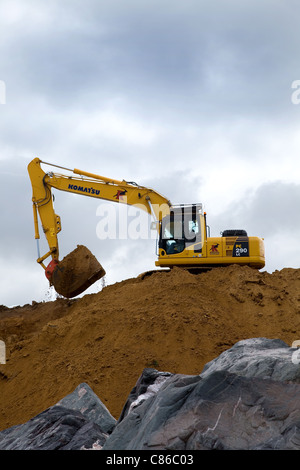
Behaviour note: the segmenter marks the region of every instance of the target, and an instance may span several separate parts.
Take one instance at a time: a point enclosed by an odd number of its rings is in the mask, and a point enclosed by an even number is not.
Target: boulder
[[[279,340],[262,338],[253,338],[239,342],[206,365],[198,375],[177,374],[145,368],[129,395],[118,420],[112,417],[107,409],[86,383],[81,384],[69,395],[53,406],[29,421],[0,432],[0,450],[83,450],[94,449],[108,451],[128,450],[177,451],[212,450],[300,450],[300,378],[298,350]]]
[[[201,375],[189,376],[177,374],[170,377],[163,383],[158,392],[132,409],[116,427],[103,446],[103,450],[235,450],[282,449],[286,450],[295,449],[300,450],[300,384],[284,383],[270,379],[244,377],[225,371],[215,371],[202,378]]]
[[[0,450],[77,450],[100,449],[105,442],[106,438],[112,431],[116,422],[105,406],[86,383],[82,383],[71,393],[54,405],[24,424],[14,426],[4,431],[0,432]]]
[[[139,405],[143,402],[151,397],[155,396],[156,394],[167,378],[173,376],[173,374],[168,372],[161,372],[151,368],[145,368],[143,371],[136,384],[130,393],[124,407],[122,411],[117,424],[121,422],[135,407]]]
[[[56,404],[69,409],[79,411],[87,420],[97,424],[104,434],[110,434],[116,425],[116,419],[112,416],[107,408],[89,386],[88,384],[82,383],[70,394],[65,397]]]
[[[116,427],[103,446],[105,450],[133,449],[162,450],[224,449],[239,450],[264,449],[300,449],[300,367],[294,359],[296,351],[281,340],[261,338],[254,338],[239,342],[218,357],[207,364],[199,375],[191,376],[177,374],[165,375],[155,393],[153,385],[160,377],[160,373],[146,369],[131,393]],[[152,389],[152,393],[148,393],[146,388],[141,389],[140,384],[148,384]]]
[[[101,448],[106,439],[106,435],[103,433],[98,425],[87,419],[78,411],[55,405],[41,413],[24,424],[14,426],[0,433],[0,450],[78,450],[94,448]]]
[[[225,370],[238,375],[248,377],[252,377],[269,378],[283,382],[291,382],[300,383],[300,373],[299,360],[296,348],[290,347],[284,342],[278,339],[256,338],[244,340],[238,342],[229,349],[220,354],[217,358],[206,364],[201,374],[203,378],[215,371],[220,370]]]

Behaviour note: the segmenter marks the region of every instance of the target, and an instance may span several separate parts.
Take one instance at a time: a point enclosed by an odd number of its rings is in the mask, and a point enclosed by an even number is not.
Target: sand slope
[[[61,299],[13,308],[0,307],[0,339],[5,341],[7,349],[7,363],[0,366],[0,430],[25,422],[73,391],[81,382],[86,382],[106,405],[114,417],[118,418],[129,393],[145,367],[153,367],[159,370],[187,374],[196,374],[201,372],[205,364],[240,340],[255,337],[279,338],[291,345],[294,340],[300,339],[300,269],[287,268],[273,273],[259,272],[247,267],[230,266],[195,275],[177,268],[169,272],[156,272],[150,275],[143,275],[104,288],[101,292],[73,300]]]

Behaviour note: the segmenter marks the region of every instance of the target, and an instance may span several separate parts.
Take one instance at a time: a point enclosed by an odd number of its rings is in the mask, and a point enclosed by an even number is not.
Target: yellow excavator
[[[85,246],[80,245],[60,261],[59,256],[58,234],[61,230],[61,220],[54,210],[52,188],[72,193],[135,206],[145,211],[153,218],[152,225],[158,232],[158,258],[154,265],[163,268],[171,268],[176,266],[197,272],[203,270],[234,264],[247,265],[257,269],[265,267],[264,238],[248,236],[246,230],[226,230],[218,237],[210,237],[210,231],[206,221],[206,214],[202,208],[202,204],[184,204],[174,205],[165,197],[154,190],[130,181],[120,181],[77,169],[70,169],[35,158],[27,165],[32,188],[33,217],[38,250],[38,263],[44,268],[46,277],[58,293],[68,298],[77,296],[105,275],[105,270],[91,252]],[[39,250],[39,219],[50,250],[41,256]],[[42,165],[52,166],[52,171],[44,172]],[[68,174],[53,172],[54,167],[68,172]],[[48,258],[52,258],[46,267],[44,262]]]

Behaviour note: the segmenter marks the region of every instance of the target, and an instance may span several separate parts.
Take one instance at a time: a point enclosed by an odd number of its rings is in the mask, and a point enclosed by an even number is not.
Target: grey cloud
[[[26,256],[30,250],[28,240],[34,237],[33,225],[31,226],[32,213],[31,202],[32,193],[29,179],[27,176],[27,163],[25,159],[19,158],[12,160],[0,161],[0,189],[1,211],[1,257],[8,259],[12,256],[16,258]]]
[[[164,196],[174,204],[181,204],[198,203],[203,201],[198,200],[202,182],[201,178],[193,176],[192,169],[188,171],[184,164],[186,162],[183,157],[182,163],[182,169],[180,170],[172,168],[172,158],[169,159],[169,171],[162,174],[158,171],[155,177],[143,179],[139,183],[147,187],[150,187]]]
[[[232,228],[245,229],[249,236],[258,236],[264,238],[266,253],[266,269],[270,272],[276,269],[281,269],[284,267],[298,267],[300,262],[300,255],[295,247],[295,243],[300,237],[300,219],[299,215],[300,193],[300,185],[281,181],[276,181],[263,184],[254,191],[248,191],[235,200],[227,209],[224,213],[217,216],[213,215],[210,216],[210,222],[213,229],[212,235],[216,236],[224,230]]]
[[[232,214],[232,218],[236,221],[239,220],[244,226],[248,226],[250,230],[254,230],[259,231],[263,237],[271,237],[280,233],[284,239],[286,234],[300,232],[300,219],[299,215],[300,193],[300,184],[291,183],[280,181],[273,181],[275,182],[266,183],[259,187],[253,194],[245,195],[242,201],[237,200],[228,212]]]
[[[294,24],[295,11],[290,7],[284,7],[267,2],[263,5],[255,2],[240,8],[237,2],[228,2],[225,8],[221,1],[210,5],[192,1],[180,6],[169,1],[164,5],[157,2],[141,6],[138,2],[130,2],[125,9],[121,2],[111,2],[111,6],[102,2],[88,1],[84,6],[79,2],[52,3],[51,19],[42,31],[37,23],[33,23],[32,29],[22,23],[2,53],[5,66],[2,73],[7,74],[7,81],[16,95],[24,94],[25,88],[29,94],[41,94],[47,99],[50,105],[58,107],[101,106],[108,98],[118,94],[124,95],[143,113],[155,112],[157,105],[168,119],[173,115],[184,113],[186,119],[192,115],[205,120],[204,114],[224,117],[229,111],[239,114],[275,111],[285,100],[289,83],[282,79],[282,66],[288,72],[294,64],[293,54],[296,50],[294,29],[287,25]],[[285,52],[288,46],[292,53],[287,56]],[[84,99],[89,95],[94,98],[89,102]],[[14,76],[15,67],[20,73]]]
[[[208,214],[208,220],[215,235],[227,228],[243,228],[255,235],[264,236],[273,265],[277,263],[275,237],[292,237],[299,232],[297,172],[299,168],[297,132],[300,108],[291,104],[291,82],[300,78],[298,55],[300,37],[298,24],[299,8],[298,2],[258,1],[243,3],[236,0],[207,2],[196,0],[159,2],[125,1],[72,0],[44,2],[29,0],[12,2],[3,0],[0,27],[1,80],[6,81],[7,105],[0,105],[1,247],[1,258],[6,262],[34,266],[34,277],[40,268],[35,263],[36,256],[31,205],[31,191],[26,168],[28,162],[36,156],[48,161],[120,179],[125,178],[152,187],[176,202],[204,202],[212,195],[216,203],[228,193],[232,202],[221,215]],[[137,270],[142,266],[139,241],[98,240],[96,233],[98,202],[81,198],[74,199],[57,191],[55,204],[57,212],[62,216],[63,230],[60,236],[61,253],[65,254],[79,243],[85,244],[116,273],[120,254],[133,260],[131,264]],[[236,189],[236,164],[249,169],[249,163],[257,166],[258,182],[253,174],[248,182],[244,169],[245,192],[238,194]],[[152,242],[145,244],[149,269],[153,267]],[[283,169],[286,180],[289,166],[292,184],[282,178]],[[267,162],[272,162],[272,177],[268,172]],[[282,160],[285,149],[289,156],[288,162]],[[207,180],[212,182],[213,189],[205,186]],[[209,196],[202,191],[205,187],[211,191]],[[226,170],[226,177],[221,175],[222,169]],[[214,175],[219,177],[214,187]],[[31,284],[37,286],[35,276]],[[41,290],[46,286],[43,278]]]

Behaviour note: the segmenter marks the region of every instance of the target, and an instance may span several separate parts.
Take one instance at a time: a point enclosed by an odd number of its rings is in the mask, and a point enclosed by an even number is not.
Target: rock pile
[[[300,371],[298,351],[281,340],[262,338],[242,339],[213,360],[207,363],[200,374],[190,375],[159,371],[152,368],[145,368],[129,395],[118,420],[114,418],[87,384],[81,384],[68,396],[24,424],[14,426],[0,432],[0,449],[79,450],[213,450],[300,450]]]

